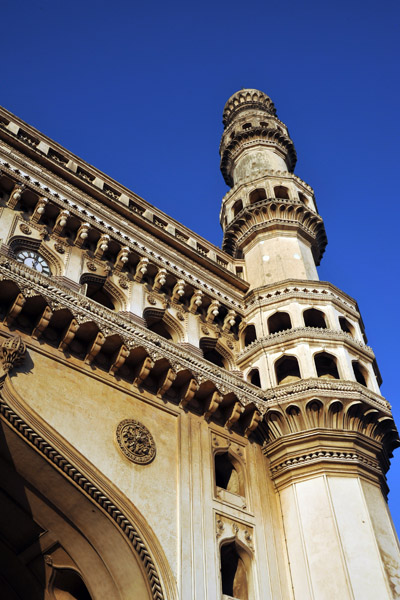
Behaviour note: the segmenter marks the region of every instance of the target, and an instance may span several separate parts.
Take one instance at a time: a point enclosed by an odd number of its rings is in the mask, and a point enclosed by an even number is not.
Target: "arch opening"
[[[290,383],[298,380],[301,378],[299,366],[297,358],[293,356],[282,356],[275,364],[275,369],[276,377],[278,385],[283,384]]]
[[[265,189],[261,188],[252,191],[249,196],[249,204],[253,204],[259,201],[266,199],[267,197]]]
[[[254,324],[249,324],[251,325],[247,325],[244,331],[243,335],[244,347],[248,346],[252,343],[257,340],[256,330]]]
[[[255,368],[253,369],[252,369],[248,375],[248,381],[252,384],[260,388],[261,388],[261,383],[259,371],[259,370]]]
[[[339,379],[339,372],[338,372],[336,359],[333,355],[323,352],[315,355],[314,360],[318,378],[333,379]]]
[[[287,330],[292,328],[291,319],[288,313],[284,312],[277,312],[269,317],[267,322],[269,333],[272,334]]]
[[[236,600],[249,600],[249,593],[248,576],[245,562],[238,551],[236,543],[232,541],[221,546],[220,553],[221,577],[222,593]]]
[[[311,308],[304,311],[303,315],[304,321],[306,327],[321,328],[325,329],[327,327],[325,317],[323,312],[317,309]]]
[[[345,317],[339,317],[339,322],[341,330],[345,332],[350,334],[353,338],[354,336],[354,328]]]
[[[357,382],[366,387],[367,387],[368,377],[367,370],[357,361],[353,361],[352,364],[354,375]]]
[[[289,199],[289,193],[288,188],[287,188],[284,186],[278,186],[274,187],[274,192],[275,198],[282,199]]]
[[[241,199],[238,199],[233,205],[232,209],[233,213],[233,217],[236,217],[243,208],[243,203]]]
[[[243,495],[243,485],[242,478],[239,471],[227,451],[224,453],[219,453],[215,455],[215,482],[216,486],[239,495]]]

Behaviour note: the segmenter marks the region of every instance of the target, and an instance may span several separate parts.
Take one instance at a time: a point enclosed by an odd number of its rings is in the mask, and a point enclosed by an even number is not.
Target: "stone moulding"
[[[322,219],[319,214],[307,207],[299,201],[270,198],[244,207],[225,230],[223,245],[224,249],[240,247],[254,236],[257,231],[282,227],[300,229],[312,244],[313,252],[318,265],[327,244],[327,239]]]
[[[286,280],[278,284],[271,286],[266,286],[252,290],[246,299],[245,305],[245,309],[250,309],[253,305],[257,308],[276,304],[281,300],[287,302],[288,298],[300,299],[324,301],[335,302],[343,309],[357,319],[359,318],[356,301],[346,294],[328,282],[316,281],[308,281],[300,280],[296,281],[290,280]]]
[[[339,330],[333,330],[325,328],[305,327],[298,327],[271,334],[255,341],[248,345],[237,357],[237,362],[243,361],[255,352],[255,351],[294,341],[299,341],[299,339],[305,339],[323,341],[331,341],[344,342],[353,348],[359,351],[361,350],[362,354],[373,360],[375,356],[371,348],[360,341],[353,338],[349,333]]]
[[[178,346],[153,333],[146,328],[136,324],[86,297],[76,293],[60,284],[55,285],[51,279],[38,273],[7,257],[0,257],[0,281],[11,280],[18,286],[23,295],[27,297],[42,296],[53,311],[63,308],[67,308],[79,324],[86,322],[94,322],[103,335],[118,334],[127,348],[143,347],[153,359],[166,358],[171,364],[179,363],[182,369],[187,369],[193,373],[198,382],[209,380],[213,382],[218,390],[225,394],[232,392],[236,395],[243,405],[253,403],[261,413],[265,412],[266,408],[263,402],[264,396],[263,392],[239,378],[199,357],[181,350]]]
[[[266,169],[263,176],[255,179],[253,175],[245,177],[233,186],[223,197],[222,202],[225,203],[241,188],[245,188],[249,183],[252,187],[254,185],[259,181],[264,182],[266,177],[285,179],[290,181],[294,181],[299,183],[303,187],[311,194],[314,196],[314,191],[312,187],[298,176],[294,173],[287,171],[276,170],[270,169]],[[282,126],[284,124],[281,122]]]
[[[336,396],[361,397],[367,398],[371,404],[389,410],[390,406],[383,398],[355,382],[340,380],[331,381],[312,378],[266,390],[262,390],[197,356],[183,351],[175,344],[158,336],[147,329],[79,294],[57,283],[57,286],[48,278],[7,257],[0,257],[0,280],[11,280],[16,284],[25,297],[42,296],[53,311],[63,308],[68,308],[78,324],[93,321],[105,336],[117,333],[128,348],[143,347],[152,359],[165,358],[172,364],[178,363],[181,369],[188,369],[199,383],[208,380],[212,381],[217,389],[223,394],[234,393],[244,406],[253,403],[262,415],[270,405],[288,398],[293,398],[310,392],[332,394]]]
[[[302,468],[319,470],[322,463],[332,472],[341,472],[341,464],[346,465],[346,469],[354,469],[367,474],[369,478],[386,487],[384,476],[389,467],[389,460],[394,449],[400,445],[399,437],[391,413],[386,407],[372,407],[370,401],[363,399],[353,399],[347,396],[340,399],[325,399],[314,397],[282,402],[279,406],[270,407],[264,417],[266,429],[266,437],[263,448],[264,453],[270,460],[270,470],[273,478],[279,477],[281,482],[288,483],[295,470],[300,477]]]
[[[10,426],[22,437],[26,440],[40,453],[78,487],[110,517],[128,539],[138,556],[148,580],[153,600],[165,600],[165,596],[154,561],[142,537],[126,515],[119,509],[103,490],[98,487],[55,448],[40,435],[10,406],[9,397],[14,395],[4,387],[4,376],[0,382],[0,413]]]
[[[82,194],[79,195],[79,199],[69,200],[32,177],[23,173],[17,168],[0,158],[0,167],[14,179],[19,175],[24,182],[24,188],[31,188],[36,195],[43,190],[51,198],[51,202],[58,206],[62,210],[67,208],[71,215],[75,216],[81,220],[89,221],[94,228],[98,229],[101,233],[111,235],[122,246],[130,245],[131,249],[150,259],[156,265],[162,267],[168,266],[169,270],[177,277],[187,279],[187,283],[200,288],[207,293],[223,299],[230,306],[240,310],[241,306],[240,302],[227,296],[217,289],[200,280],[198,267],[193,260],[185,256],[185,264],[198,271],[197,278],[173,263],[172,249],[160,241],[158,242],[163,248],[168,259],[159,255],[159,249],[148,247],[143,244],[152,245],[148,236],[139,240],[139,233],[136,229],[137,240],[122,232],[121,228],[112,224],[109,214],[100,212],[101,218],[97,217],[82,205]],[[220,248],[213,248],[217,254],[222,252]],[[227,255],[225,259],[229,262],[232,258]],[[32,185],[27,184],[32,179]],[[230,270],[230,275],[235,275]],[[89,196],[87,200],[93,200]],[[71,193],[70,188],[67,193]]]

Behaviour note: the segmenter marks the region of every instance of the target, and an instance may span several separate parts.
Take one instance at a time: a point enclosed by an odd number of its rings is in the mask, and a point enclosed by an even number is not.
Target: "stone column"
[[[280,502],[295,599],[339,600],[392,600],[400,597],[400,557],[399,544],[389,515],[385,496],[387,488],[384,474],[389,466],[389,457],[398,440],[388,405],[383,399],[357,398],[350,391],[345,398],[338,388],[340,400],[327,397],[314,399],[309,392],[298,394],[295,402],[285,401],[270,410],[267,416],[268,438],[263,451],[269,460],[270,471]]]

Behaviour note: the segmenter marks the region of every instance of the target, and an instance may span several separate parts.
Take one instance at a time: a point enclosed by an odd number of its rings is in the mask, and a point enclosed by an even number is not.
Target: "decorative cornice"
[[[163,267],[167,266],[177,277],[186,279],[188,284],[199,287],[211,295],[221,298],[230,305],[240,310],[240,304],[232,293],[232,298],[227,297],[226,290],[222,291],[218,289],[218,284],[215,280],[210,284],[203,281],[204,270],[196,261],[196,257],[190,258],[184,252],[182,258],[182,264],[176,264],[177,255],[174,249],[164,241],[157,239],[157,244],[153,243],[152,238],[147,231],[141,231],[127,222],[122,222],[120,215],[111,213],[110,209],[94,201],[92,197],[79,190],[75,190],[58,179],[54,173],[42,168],[40,171],[43,181],[48,174],[46,183],[41,182],[33,165],[26,164],[26,157],[21,155],[20,159],[24,164],[17,167],[10,165],[11,157],[0,158],[0,168],[26,187],[31,187],[34,193],[41,193],[49,196],[52,202],[62,210],[67,208],[70,213],[82,220],[88,222],[101,233],[110,235],[122,246],[129,246],[132,250],[150,259],[155,263]],[[246,284],[222,263],[230,263],[231,257],[196,234],[187,230],[194,240],[199,242],[196,247],[185,244],[191,253],[201,254],[201,261],[206,260],[209,265],[214,264],[222,271],[214,273],[216,277],[226,278],[228,272],[233,283],[242,287]],[[217,256],[215,261],[207,255],[200,253],[196,249],[198,245],[206,247]],[[53,187],[56,180],[63,191],[61,195]],[[16,162],[20,154],[13,150],[13,158]],[[142,222],[154,223],[141,214]],[[35,174],[28,175],[25,170],[31,168]],[[187,270],[189,264],[194,275]],[[154,207],[148,205],[150,210],[157,211]],[[175,240],[176,236],[169,234]],[[176,223],[182,230],[184,228]]]
[[[311,300],[314,302],[336,302],[347,311],[356,319],[360,318],[356,301],[331,283],[323,281],[297,280],[287,280],[271,285],[256,288],[246,295],[245,300],[245,309],[256,308],[273,305],[280,301],[286,302],[293,299]]]
[[[42,296],[53,311],[63,308],[68,308],[77,323],[92,322],[96,324],[100,332],[106,337],[117,333],[128,348],[143,347],[153,359],[165,358],[179,370],[186,369],[193,373],[196,380],[200,383],[208,380],[213,382],[218,390],[223,394],[234,393],[244,406],[252,403],[262,412],[266,411],[263,401],[264,395],[262,391],[223,369],[213,365],[208,361],[201,359],[196,355],[182,350],[175,344],[163,338],[123,316],[110,310],[87,297],[74,292],[70,289],[55,283],[49,278],[9,258],[2,256],[0,260],[0,280],[11,279],[17,284],[22,294],[28,296]]]
[[[383,397],[373,392],[357,382],[337,379],[332,380],[317,378],[300,379],[295,382],[278,386],[264,391],[265,399],[268,403],[269,408],[273,403],[280,405],[286,402],[294,402],[304,399],[308,400],[314,396],[327,398],[328,399],[337,398],[343,400],[361,400],[385,412],[386,414],[391,416],[391,406]]]
[[[226,145],[221,141],[221,159],[220,168],[225,181],[228,186],[233,186],[234,182],[231,174],[233,162],[238,153],[250,143],[254,144],[268,146],[274,145],[278,147],[286,158],[289,170],[293,171],[296,164],[297,158],[296,150],[292,141],[288,135],[275,127],[253,127],[245,131],[240,131],[234,134],[234,136]]]
[[[305,339],[309,341],[332,341],[346,344],[361,353],[368,358],[372,360],[376,357],[371,348],[360,341],[353,338],[349,333],[339,330],[333,330],[324,328],[308,327],[298,327],[274,333],[258,339],[247,346],[242,352],[237,355],[237,362],[239,363],[246,360],[257,352],[263,349],[270,349],[275,346]]]
[[[292,180],[296,182],[307,191],[314,196],[314,190],[310,185],[293,172],[269,169],[265,169],[262,174],[263,175],[255,178],[253,174],[243,178],[230,189],[224,196],[222,200],[222,204],[226,204],[228,200],[242,188],[257,186],[257,181],[264,181],[269,178],[277,178],[281,180],[286,179]]]
[[[256,233],[266,230],[284,228],[295,228],[311,242],[315,260],[318,265],[327,245],[327,240],[322,218],[315,212],[298,200],[289,200],[269,198],[244,207],[226,228],[224,234],[223,247],[227,253],[234,253],[237,248],[241,248],[253,238]]]

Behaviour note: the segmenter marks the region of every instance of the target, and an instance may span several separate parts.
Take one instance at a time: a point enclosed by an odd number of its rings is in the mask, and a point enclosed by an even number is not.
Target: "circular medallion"
[[[148,464],[155,458],[156,452],[156,446],[153,438],[149,430],[141,423],[132,419],[125,419],[119,423],[116,433],[118,443],[120,448],[127,458],[133,462],[139,464]]]

